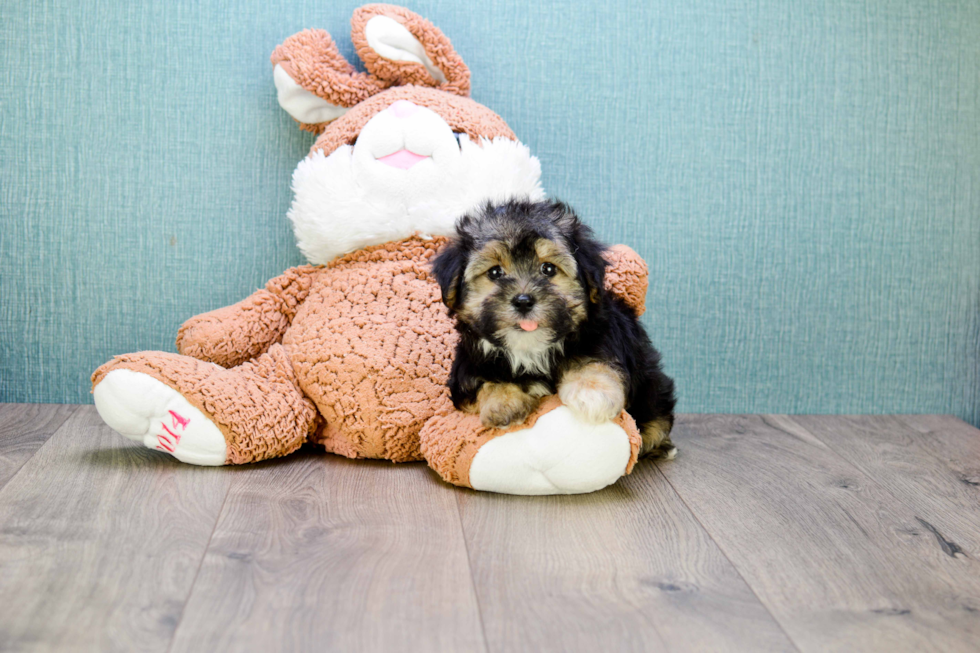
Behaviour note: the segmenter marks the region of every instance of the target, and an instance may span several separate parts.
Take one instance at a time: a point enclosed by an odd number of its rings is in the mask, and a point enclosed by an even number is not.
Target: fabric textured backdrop
[[[980,413],[980,2],[964,1],[786,0],[686,0],[598,4],[501,1],[471,3],[432,0],[408,5],[444,29],[473,71],[473,97],[497,111],[542,160],[546,190],[574,204],[607,241],[629,243],[649,261],[652,276],[646,323],[679,387],[682,412],[952,413],[978,424]],[[46,0],[0,5],[0,212],[0,401],[90,402],[88,375],[113,354],[143,349],[173,350],[176,329],[188,316],[236,301],[300,260],[286,219],[291,171],[312,142],[276,104],[269,54],[286,36],[307,27],[326,27],[351,57],[348,21],[356,3],[299,0],[232,3],[191,0]]]

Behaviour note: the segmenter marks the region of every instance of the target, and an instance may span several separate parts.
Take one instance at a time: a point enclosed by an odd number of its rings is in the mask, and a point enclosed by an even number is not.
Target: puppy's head
[[[602,255],[603,246],[596,241],[592,233],[567,206],[559,202],[510,201],[502,204],[487,204],[480,211],[462,218],[457,225],[457,235],[435,261],[434,273],[442,289],[443,301],[457,318],[493,346],[515,351],[533,352],[559,344],[586,320],[599,302],[602,294],[606,262]]]

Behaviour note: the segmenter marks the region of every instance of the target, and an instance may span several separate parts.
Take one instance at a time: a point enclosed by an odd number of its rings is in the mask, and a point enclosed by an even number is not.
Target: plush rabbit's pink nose
[[[418,111],[420,107],[410,101],[404,100],[399,100],[390,105],[389,109],[396,118],[408,118]]]

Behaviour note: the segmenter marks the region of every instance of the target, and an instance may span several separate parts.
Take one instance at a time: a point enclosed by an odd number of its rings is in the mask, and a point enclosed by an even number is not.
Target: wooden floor
[[[196,468],[131,444],[105,427],[92,406],[0,405],[0,650],[114,651],[764,651],[980,651],[980,431],[950,417],[683,416],[674,433],[681,453],[670,463],[641,462],[632,474],[607,490],[586,496],[531,498],[476,493],[443,485],[426,466],[352,461],[307,450],[277,461],[236,468]]]

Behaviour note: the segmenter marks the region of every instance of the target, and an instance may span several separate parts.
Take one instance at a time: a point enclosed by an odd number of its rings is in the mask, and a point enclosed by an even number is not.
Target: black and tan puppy
[[[604,288],[604,247],[569,208],[560,202],[512,202],[487,206],[457,222],[457,235],[437,257],[433,270],[442,290],[442,297],[455,319],[460,338],[448,382],[455,407],[479,414],[484,426],[499,427],[520,423],[535,409],[541,397],[557,392],[563,403],[581,419],[594,424],[611,420],[626,408],[643,434],[643,453],[673,454],[670,438],[675,403],[673,382],[660,368],[660,358],[631,308]]]

